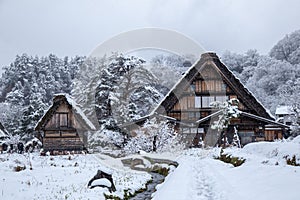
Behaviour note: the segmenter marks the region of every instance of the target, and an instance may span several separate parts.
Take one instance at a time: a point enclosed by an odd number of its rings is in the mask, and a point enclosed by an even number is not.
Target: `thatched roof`
[[[198,61],[193,65],[189,69],[173,88],[169,92],[154,110],[151,114],[158,113],[164,113],[164,111],[170,111],[177,102],[186,87],[191,84],[192,81],[203,68],[208,65],[214,68],[220,75],[224,80],[227,85],[229,85],[233,92],[237,94],[239,99],[244,103],[244,105],[254,111],[255,115],[262,117],[267,119],[274,120],[274,119],[264,106],[260,103],[248,89],[241,83],[239,79],[235,77],[233,73],[221,62],[218,56],[214,53],[204,53]]]
[[[5,128],[0,121],[0,139],[9,137],[8,134],[8,133]]]
[[[53,99],[53,103],[43,116],[38,122],[35,128],[35,130],[42,130],[46,125],[56,111],[63,102],[66,102],[70,109],[72,109],[74,116],[75,114],[76,119],[80,120],[86,127],[87,128],[91,130],[96,130],[95,126],[93,124],[86,116],[73,99],[67,94],[56,94]]]

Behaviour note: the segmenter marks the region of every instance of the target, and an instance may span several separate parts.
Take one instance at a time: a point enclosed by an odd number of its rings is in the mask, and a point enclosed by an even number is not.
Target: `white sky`
[[[26,53],[30,55],[37,55],[42,56],[51,53],[61,56],[88,55],[98,45],[110,38],[122,32],[145,27],[155,27],[175,30],[195,40],[207,50],[214,51],[220,55],[226,50],[242,53],[249,49],[256,49],[263,54],[267,54],[273,45],[287,34],[300,28],[300,1],[294,0],[180,0],[165,0],[159,1],[151,0],[98,0],[18,0],[0,0],[0,66],[7,65],[14,60],[16,54]]]

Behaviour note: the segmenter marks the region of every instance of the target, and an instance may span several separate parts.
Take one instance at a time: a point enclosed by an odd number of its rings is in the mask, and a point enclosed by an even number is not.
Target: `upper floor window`
[[[203,96],[202,99],[202,107],[206,108],[204,107],[210,107],[210,104],[215,101],[214,96]]]
[[[60,128],[61,127],[69,127],[69,118],[68,113],[58,112],[59,113],[55,113],[52,117],[50,122],[52,127]]]

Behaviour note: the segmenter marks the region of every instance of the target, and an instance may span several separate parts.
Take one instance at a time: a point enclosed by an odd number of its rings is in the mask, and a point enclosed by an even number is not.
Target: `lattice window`
[[[222,103],[226,102],[228,100],[228,96],[216,96],[216,101],[218,101]]]
[[[58,128],[63,127],[69,127],[69,117],[68,113],[55,113],[52,117],[49,123],[51,125],[48,127],[54,127]]]
[[[195,99],[195,108],[201,108],[201,97],[200,96],[196,96]]]
[[[202,96],[202,107],[205,108],[210,107],[210,104],[215,101],[215,100],[214,96]]]

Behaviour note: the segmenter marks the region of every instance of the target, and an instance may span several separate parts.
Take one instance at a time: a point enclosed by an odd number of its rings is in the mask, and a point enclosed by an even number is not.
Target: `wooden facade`
[[[196,145],[199,140],[204,140],[205,144],[209,146],[215,146],[220,142],[224,133],[220,133],[216,130],[211,129],[212,122],[218,119],[218,111],[209,104],[216,101],[223,102],[234,98],[239,100],[239,110],[243,113],[236,119],[233,118],[228,129],[224,131],[230,143],[233,137],[234,129],[237,128],[242,144],[244,145],[251,142],[265,140],[270,141],[281,138],[287,133],[288,127],[283,124],[275,122],[274,120],[266,110],[248,90],[241,83],[219,59],[215,53],[206,53],[201,55],[201,59],[192,66],[184,75],[184,76],[165,97],[158,106],[149,116],[160,114],[161,115],[172,117],[178,122],[176,127],[179,133],[185,135],[186,142],[191,145]],[[268,130],[268,126],[272,126],[273,131]]]
[[[39,137],[43,143],[43,147],[44,151],[81,151],[86,149],[87,141],[87,132],[96,128],[93,125],[86,117],[73,100],[68,95],[62,94],[54,95],[53,104],[48,110],[38,123],[36,129],[39,133]]]

